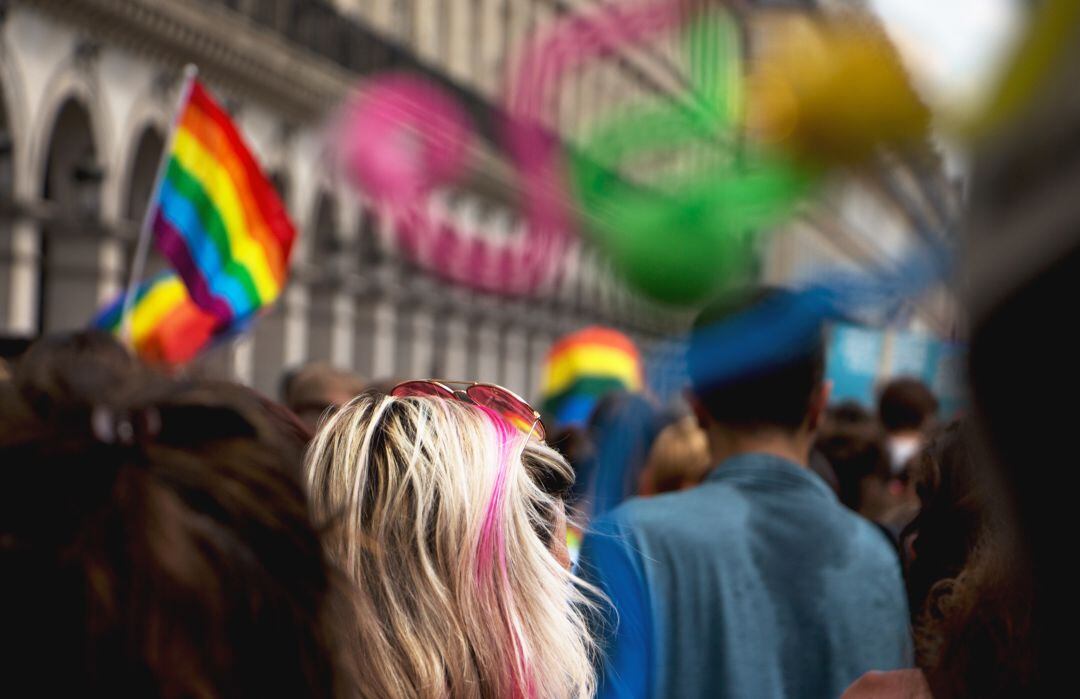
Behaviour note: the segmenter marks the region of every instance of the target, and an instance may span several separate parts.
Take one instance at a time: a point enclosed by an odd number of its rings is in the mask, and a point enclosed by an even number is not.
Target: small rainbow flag
[[[141,283],[135,294],[129,311],[132,347],[139,356],[152,363],[168,365],[182,364],[192,359],[210,342],[223,334],[225,326],[217,317],[209,313],[193,302],[183,282],[175,272],[167,271]],[[93,322],[94,327],[116,333],[120,331],[122,320],[123,293],[119,298],[103,310]]]
[[[542,406],[544,413],[553,416],[556,423],[562,425],[580,425],[586,421],[599,399],[606,393],[619,390],[634,392],[642,390],[644,382],[642,362],[636,346],[627,336],[615,330],[597,326],[592,326],[565,336],[556,342],[548,353],[545,363],[542,380]]]
[[[227,113],[218,105],[200,83],[194,80],[172,136],[172,145],[156,200],[153,225],[157,246],[172,263],[189,290],[191,300],[227,325],[246,321],[277,298],[285,285],[295,230],[271,182],[263,174]]]

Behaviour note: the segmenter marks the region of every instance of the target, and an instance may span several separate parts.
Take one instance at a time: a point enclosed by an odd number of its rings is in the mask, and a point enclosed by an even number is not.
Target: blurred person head
[[[933,425],[938,413],[938,400],[926,385],[916,378],[903,377],[888,382],[881,392],[878,403],[878,417],[887,434],[893,472],[900,473],[922,446],[925,434]]]
[[[884,429],[891,434],[922,431],[932,424],[938,413],[938,401],[931,390],[920,380],[908,376],[889,381],[882,390],[878,403],[878,416]]]
[[[150,382],[161,381],[162,377],[141,363],[111,334],[98,329],[46,336],[33,343],[19,359],[13,380],[18,387],[23,398],[31,403],[36,410],[43,413],[75,406],[82,410],[86,402],[109,398],[120,399]]]
[[[814,323],[769,363],[738,375],[714,381],[708,364],[724,354],[727,348],[715,346],[709,331],[716,326],[738,321],[745,314],[759,312],[767,313],[788,303],[793,297],[792,292],[778,289],[760,288],[732,292],[705,308],[695,321],[689,344],[688,367],[692,380],[692,404],[699,421],[708,434],[713,464],[743,451],[770,451],[805,465],[817,430],[828,401],[829,389],[824,379],[824,340],[821,325]],[[748,338],[731,338],[730,342],[748,342]]]
[[[365,389],[365,383],[359,376],[322,362],[313,362],[285,374],[282,381],[281,391],[284,404],[311,429],[315,429],[321,417],[328,412],[346,403]]]
[[[268,421],[259,403],[211,385],[180,385],[144,370],[114,342],[98,334],[82,333],[38,343],[19,362],[12,381],[0,385],[0,464],[6,477],[0,504],[0,552],[5,564],[4,620],[7,633],[19,642],[8,657],[18,678],[7,678],[42,695],[187,696],[237,697],[258,695],[335,696],[345,678],[334,661],[329,570],[308,513],[294,461],[302,448]]]
[[[258,405],[266,422],[281,438],[282,447],[289,451],[282,456],[285,462],[296,466],[293,476],[302,481],[302,465],[306,447],[314,435],[313,430],[288,408],[247,386],[227,381],[209,379],[198,382],[203,391],[211,391],[218,396],[225,399]]]
[[[575,505],[590,518],[600,516],[637,494],[640,477],[655,439],[665,420],[652,400],[644,394],[621,391],[613,391],[600,398],[588,420],[586,432],[590,447],[585,473],[587,480],[575,484]]]
[[[669,425],[662,430],[653,444],[644,468],[639,479],[639,495],[652,495],[689,488],[698,485],[713,465],[710,459],[707,436],[692,416],[687,416]]]
[[[893,504],[889,491],[889,483],[891,479],[890,460],[885,434],[875,420],[867,414],[861,419],[847,408],[841,407],[841,415],[829,414],[815,444],[815,448],[830,464],[837,478],[838,496],[842,503],[871,520],[878,520]]]
[[[855,400],[845,400],[830,406],[827,408],[822,427],[822,432],[835,427],[852,424],[864,424],[872,422],[876,419],[867,408]]]
[[[583,617],[586,602],[568,568],[563,498],[574,477],[565,460],[551,448],[521,433],[493,411],[461,401],[434,397],[400,397],[366,392],[328,418],[310,447],[306,463],[307,481],[315,517],[329,526],[328,547],[331,558],[353,579],[358,610],[358,649],[363,693],[373,696],[587,697],[594,691],[591,645]]]

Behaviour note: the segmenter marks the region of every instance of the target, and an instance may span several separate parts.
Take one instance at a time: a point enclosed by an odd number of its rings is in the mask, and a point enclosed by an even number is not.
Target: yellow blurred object
[[[800,158],[821,165],[854,163],[866,158],[878,144],[899,145],[926,135],[931,115],[913,89],[894,49],[880,30],[866,22],[811,19],[803,17],[773,24],[765,35],[766,39],[748,79],[748,127],[751,134],[764,142],[780,147]]]
[[[1014,52],[1013,60],[1007,65],[997,90],[981,114],[957,128],[974,138],[985,137],[1001,124],[1007,122],[1026,106],[1059,62],[1073,35],[1074,29],[1080,21],[1080,0],[1047,0],[1035,6],[1027,31]]]

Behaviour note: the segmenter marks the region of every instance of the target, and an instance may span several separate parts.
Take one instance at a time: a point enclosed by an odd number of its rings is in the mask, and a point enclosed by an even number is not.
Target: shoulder
[[[723,520],[727,509],[724,505],[725,500],[734,494],[732,489],[720,483],[704,483],[693,488],[647,497],[638,497],[628,500],[599,519],[621,528],[656,530],[677,529],[691,522],[698,526],[706,521],[716,525],[716,520]]]
[[[899,568],[899,554],[895,544],[891,541],[888,533],[880,526],[856,513],[850,511],[844,508],[844,516],[850,519],[856,542],[861,554],[865,560],[891,568]]]
[[[720,484],[704,484],[693,489],[643,498],[632,499],[591,522],[584,541],[594,546],[615,545],[626,549],[630,555],[643,561],[674,552],[708,550],[711,555],[719,555],[727,541],[738,538],[740,527],[735,513],[741,509],[728,500],[729,488]]]
[[[924,674],[919,669],[910,669],[885,672],[872,671],[865,674],[846,690],[840,699],[933,699]]]

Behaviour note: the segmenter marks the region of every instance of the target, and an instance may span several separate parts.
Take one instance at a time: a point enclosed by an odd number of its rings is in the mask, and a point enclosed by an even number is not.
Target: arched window
[[[45,228],[42,242],[39,282],[39,332],[46,333],[85,327],[97,311],[99,271],[98,262],[101,185],[104,174],[100,166],[89,113],[85,106],[74,99],[68,99],[60,108],[49,140],[42,184],[42,195],[50,204],[50,218]]]
[[[165,145],[163,135],[154,126],[148,126],[139,133],[131,162],[127,187],[127,196],[124,213],[133,231],[138,235],[146,211],[154,194],[153,187]],[[151,244],[143,274],[144,279],[149,277],[169,267],[169,261]],[[132,265],[137,240],[133,239],[130,243],[125,264]],[[131,266],[127,266],[122,283],[127,283]]]
[[[359,217],[358,248],[361,265],[368,267],[377,265],[384,261],[386,257],[385,249],[377,228],[379,222],[376,213],[369,206],[364,206]]]
[[[13,198],[14,172],[14,140],[8,123],[6,106],[2,98],[2,86],[0,86],[0,334],[8,328],[8,311],[10,299],[11,267],[14,262],[13,257],[11,233],[11,223],[14,202]]]
[[[339,254],[342,249],[342,241],[339,230],[338,206],[335,198],[329,192],[323,191],[318,196],[310,233],[312,239],[307,267],[313,274],[310,283],[308,350],[308,359],[327,361],[331,359],[334,318],[335,271],[339,266]]]

